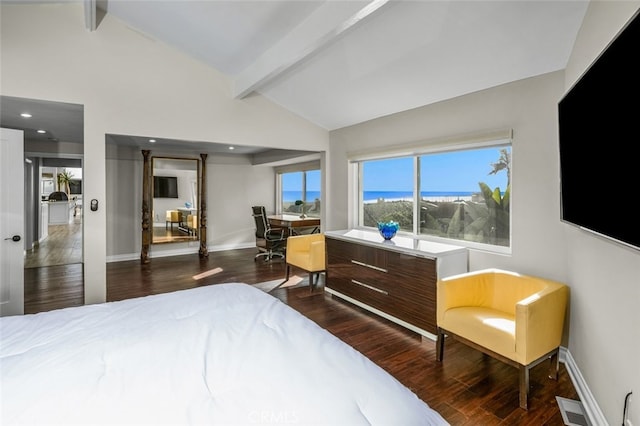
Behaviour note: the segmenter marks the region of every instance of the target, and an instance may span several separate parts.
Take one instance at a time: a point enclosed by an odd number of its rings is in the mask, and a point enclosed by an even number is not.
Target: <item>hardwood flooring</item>
[[[197,235],[192,235],[179,228],[177,224],[170,227],[162,226],[153,226],[152,229],[153,233],[152,240],[154,244],[168,243],[188,241],[198,241]]]
[[[435,361],[435,343],[358,307],[324,293],[321,286],[313,291],[303,287],[276,290],[272,294],[358,350],[391,374],[414,392],[453,425],[564,425],[555,396],[578,399],[565,367],[561,364],[558,382],[547,378],[548,364],[543,363],[531,370],[530,410],[524,411],[518,407],[518,371],[455,341],[447,341],[443,364]],[[153,259],[148,265],[141,265],[139,261],[107,263],[107,300],[112,301],[226,282],[244,282],[252,284],[284,277],[285,266],[282,260],[254,261],[255,249],[244,249],[210,253],[208,258],[200,259],[197,254]],[[82,265],[75,264],[25,270],[25,311],[31,313],[64,307],[81,305],[83,300],[82,279]],[[304,272],[293,269],[293,273],[303,276]]]
[[[27,251],[24,262],[24,268],[35,268],[46,266],[80,263],[83,261],[82,244],[82,216],[79,212],[74,218],[74,223],[58,225],[48,225],[48,236],[42,242],[38,244],[32,249]]]

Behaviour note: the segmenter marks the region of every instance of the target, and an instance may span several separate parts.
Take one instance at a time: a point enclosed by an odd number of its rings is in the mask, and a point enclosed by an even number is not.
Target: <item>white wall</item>
[[[611,425],[622,424],[622,415],[625,395],[632,390],[629,416],[634,425],[640,424],[640,252],[597,237],[586,232],[566,226],[562,235],[567,244],[568,262],[568,280],[572,283],[571,326],[569,348],[603,413]],[[622,28],[640,6],[640,1],[621,2],[591,2],[566,69],[565,88],[569,89],[572,85]],[[617,141],[612,145],[602,146],[603,154],[615,152],[625,156],[629,153],[624,141]]]
[[[130,29],[111,15],[104,17],[95,33],[85,30],[82,2],[46,4],[5,4],[1,4],[0,41],[0,59],[2,66],[0,89],[2,95],[73,103],[84,105],[84,196],[85,200],[98,199],[101,208],[96,212],[87,211],[84,220],[85,303],[103,302],[106,298],[107,211],[107,189],[105,153],[105,134],[109,133],[200,141],[227,142],[239,145],[253,145],[297,150],[302,139],[309,150],[324,151],[328,145],[327,132],[258,95],[239,100],[232,99],[230,82],[226,77],[207,66],[165,45]]]

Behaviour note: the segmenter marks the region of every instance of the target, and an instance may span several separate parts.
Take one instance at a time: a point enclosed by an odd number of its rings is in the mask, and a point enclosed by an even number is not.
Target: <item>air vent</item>
[[[569,399],[556,396],[560,411],[565,425],[572,426],[592,426],[585,414],[582,403],[579,401]]]

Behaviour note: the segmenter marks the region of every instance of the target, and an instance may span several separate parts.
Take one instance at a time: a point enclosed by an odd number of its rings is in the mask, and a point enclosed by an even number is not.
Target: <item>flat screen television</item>
[[[561,220],[640,251],[640,219],[636,205],[640,190],[640,160],[635,153],[640,141],[640,62],[637,57],[640,52],[640,18],[638,11],[558,103]]]
[[[154,198],[178,198],[178,192],[177,177],[163,176],[154,176],[153,189],[154,187]]]

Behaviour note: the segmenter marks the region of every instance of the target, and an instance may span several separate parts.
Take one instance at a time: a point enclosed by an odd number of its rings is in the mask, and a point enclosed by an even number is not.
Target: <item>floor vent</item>
[[[573,400],[556,396],[556,399],[565,425],[572,426],[591,426],[584,412],[583,406],[581,402],[576,400]]]

